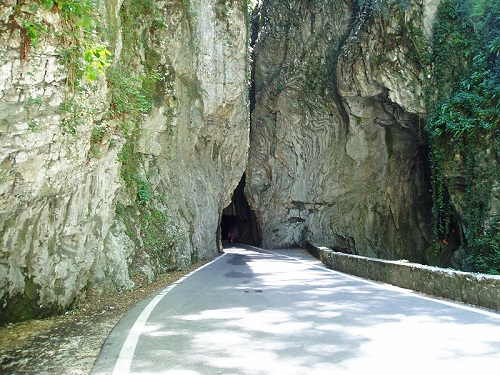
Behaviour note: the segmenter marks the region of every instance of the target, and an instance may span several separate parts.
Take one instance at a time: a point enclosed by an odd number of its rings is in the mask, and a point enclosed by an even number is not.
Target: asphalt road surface
[[[94,375],[139,375],[210,375],[214,374],[237,375],[318,375],[413,374],[426,375],[443,374],[500,373],[500,314],[427,297],[385,284],[370,282],[327,269],[302,250],[265,251],[249,247],[232,247],[222,256],[127,313],[110,335],[94,368]]]

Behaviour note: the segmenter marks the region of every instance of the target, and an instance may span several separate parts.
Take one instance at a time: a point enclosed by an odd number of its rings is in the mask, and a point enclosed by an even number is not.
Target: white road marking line
[[[137,344],[140,336],[150,315],[161,299],[173,289],[195,273],[220,260],[226,255],[232,253],[225,253],[210,262],[184,276],[176,282],[167,287],[156,296],[150,302],[143,310],[136,320],[127,337],[123,345],[114,367],[112,375],[126,375],[130,374],[130,369]],[[247,246],[267,254],[272,255],[282,256],[307,265],[308,266],[332,273],[341,276],[372,285],[378,288],[396,291],[406,295],[446,305],[452,307],[477,313],[491,317],[496,319],[500,319],[500,314],[462,304],[447,301],[422,295],[417,292],[388,284],[380,282],[376,282],[327,268],[326,266],[312,263],[302,259],[280,253],[274,253],[271,251],[251,246]]]
[[[251,246],[248,246],[258,250],[262,251],[268,254],[273,254],[283,256],[308,265],[312,267],[316,268],[349,278],[354,280],[363,282],[380,288],[399,292],[403,294],[434,302],[461,309],[477,313],[500,320],[500,314],[490,311],[457,302],[451,302],[441,299],[438,297],[428,297],[413,290],[400,287],[383,282],[379,282],[368,280],[364,278],[352,275],[331,269],[322,264],[321,265],[307,262],[309,261],[280,253],[274,253],[271,251]]]
[[[117,359],[113,370],[112,375],[126,375],[130,373],[130,369],[140,335],[141,335],[145,327],[147,321],[150,315],[159,302],[173,289],[195,273],[220,260],[229,253],[225,253],[208,263],[184,276],[180,279],[163,290],[151,300],[149,304],[144,308],[129,332]]]

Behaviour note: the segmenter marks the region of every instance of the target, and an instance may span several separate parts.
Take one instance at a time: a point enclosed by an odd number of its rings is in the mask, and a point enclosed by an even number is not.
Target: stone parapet
[[[340,253],[325,247],[321,247],[309,244],[308,248],[311,253],[322,261],[325,265],[334,270],[369,279],[383,282],[400,287],[435,296],[500,311],[500,276],[464,272],[412,263],[403,260],[393,261]]]

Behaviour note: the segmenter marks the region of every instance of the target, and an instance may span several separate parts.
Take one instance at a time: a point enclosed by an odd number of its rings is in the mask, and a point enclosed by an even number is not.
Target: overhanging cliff
[[[264,1],[257,20],[261,28],[255,48],[255,108],[253,112],[249,164],[247,168],[247,196],[256,213],[265,247],[284,247],[303,244],[307,241],[354,253],[383,257],[396,257],[424,261],[424,250],[430,243],[430,217],[429,180],[423,131],[425,111],[422,88],[425,78],[418,55],[420,44],[426,42],[424,31],[432,16],[428,2],[416,1],[404,7],[395,2],[318,1],[314,2],[269,0]]]

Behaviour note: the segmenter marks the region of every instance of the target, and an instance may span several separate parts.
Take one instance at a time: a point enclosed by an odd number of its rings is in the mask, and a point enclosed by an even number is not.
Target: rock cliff
[[[314,243],[344,252],[499,273],[498,240],[498,95],[498,9],[489,3],[452,0],[51,0],[5,0],[0,3],[0,323],[59,312],[85,296],[87,288],[122,290],[132,288],[137,277],[151,282],[158,274],[215,256],[223,238],[278,248]]]
[[[419,56],[421,45],[427,43],[437,2],[425,1],[402,2],[333,0],[317,2],[265,0],[256,21],[261,29],[255,46],[255,107],[252,113],[251,150],[247,172],[246,194],[256,214],[265,247],[283,247],[313,242],[348,252],[383,257],[407,258],[416,261],[424,261],[423,251],[430,243],[430,217],[429,182],[423,131],[425,107],[422,87],[425,79]]]
[[[249,125],[247,81],[248,77],[246,5],[234,1],[214,0],[167,1],[129,0],[84,1],[72,3],[65,1],[6,0],[0,4],[0,322],[42,315],[68,307],[90,287],[131,288],[133,276],[140,274],[150,279],[166,269],[184,267],[197,260],[214,256],[219,246],[216,235],[220,217],[242,175],[247,159]]]

